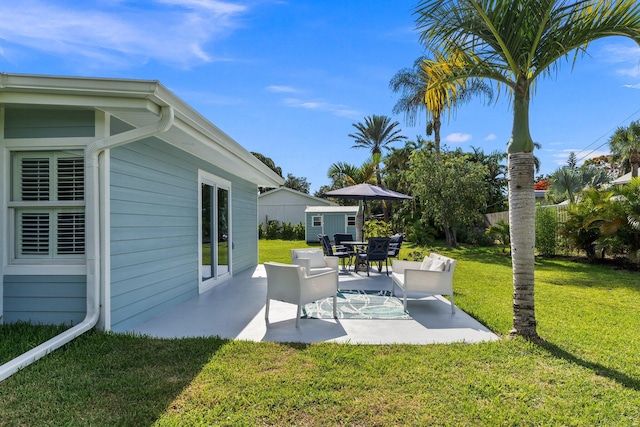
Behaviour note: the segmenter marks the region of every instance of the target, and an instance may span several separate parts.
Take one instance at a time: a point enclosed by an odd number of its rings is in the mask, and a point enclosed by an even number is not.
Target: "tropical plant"
[[[559,234],[567,239],[569,244],[573,247],[584,252],[590,262],[596,259],[598,251],[598,241],[600,238],[600,226],[604,219],[602,211],[610,204],[609,199],[613,193],[590,188],[582,192],[580,203],[571,204],[567,209],[567,218],[560,227]]]
[[[375,166],[371,160],[364,162],[361,166],[354,165],[344,162],[337,162],[331,165],[328,170],[327,176],[332,182],[331,188],[334,189],[365,183],[371,183],[375,182]]]
[[[630,261],[636,264],[640,264],[640,178],[633,178],[628,185],[621,186],[614,191],[614,195],[609,200],[607,212],[596,219],[603,219],[600,229],[603,235],[608,236],[615,235],[618,240],[625,246],[627,255]]]
[[[632,173],[632,177],[638,177],[638,167],[640,164],[640,121],[632,121],[628,127],[618,127],[609,140],[609,145],[614,157],[623,159],[623,166],[624,172],[628,172],[630,167]]]
[[[505,221],[501,219],[487,229],[486,233],[490,236],[501,245],[503,246],[503,253],[510,244],[510,229],[509,224]]]
[[[489,98],[493,97],[491,87],[477,79],[470,82],[465,81],[455,82],[443,88],[432,88],[429,92],[429,73],[425,66],[427,57],[420,57],[414,63],[412,69],[406,68],[399,70],[390,81],[390,88],[395,92],[400,92],[400,98],[392,110],[394,114],[404,113],[405,121],[409,127],[415,125],[418,112],[424,110],[427,118],[426,129],[426,136],[433,133],[436,152],[439,153],[441,148],[441,139],[440,134],[442,113],[448,109],[454,109],[459,105],[470,100],[475,95],[484,94]]]
[[[534,301],[534,270],[535,200],[533,188],[534,167],[533,144],[529,127],[529,105],[534,83],[541,77],[549,76],[558,67],[560,60],[567,59],[572,52],[575,58],[585,52],[589,42],[609,36],[627,36],[640,44],[640,3],[634,0],[590,0],[578,1],[542,0],[421,0],[416,9],[416,22],[426,49],[434,54],[434,60],[428,65],[431,70],[430,85],[442,87],[457,81],[476,78],[486,78],[498,82],[500,89],[508,90],[511,96],[513,111],[512,137],[508,145],[509,197],[514,289],[513,298],[513,334],[538,340]]]

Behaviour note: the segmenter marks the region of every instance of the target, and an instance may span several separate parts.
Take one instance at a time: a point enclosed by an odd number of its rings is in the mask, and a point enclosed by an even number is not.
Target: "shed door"
[[[346,222],[344,214],[325,214],[323,219],[324,221],[324,234],[327,234],[332,241],[334,233],[346,233]]]

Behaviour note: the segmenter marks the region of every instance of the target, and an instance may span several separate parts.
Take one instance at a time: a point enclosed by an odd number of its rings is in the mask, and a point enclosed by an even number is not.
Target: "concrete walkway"
[[[354,319],[301,319],[299,329],[295,328],[296,305],[271,301],[269,325],[265,322],[264,315],[266,292],[266,277],[263,264],[254,269],[242,272],[211,290],[173,308],[128,331],[158,337],[219,336],[223,338],[256,341],[291,342],[336,342],[366,344],[386,344],[395,343],[420,344],[463,342],[472,343],[496,340],[500,338],[457,307],[452,315],[448,299],[439,296],[409,301],[408,310],[412,319],[404,320]],[[391,278],[373,268],[369,278],[365,273],[341,272],[339,280],[341,289],[391,290]]]

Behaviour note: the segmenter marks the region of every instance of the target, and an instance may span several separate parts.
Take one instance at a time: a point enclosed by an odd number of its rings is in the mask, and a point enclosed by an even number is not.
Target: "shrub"
[[[433,228],[427,225],[421,220],[417,220],[411,225],[407,231],[407,240],[408,240],[419,246],[425,246],[434,240],[435,232]]]
[[[557,245],[558,227],[558,223],[555,206],[550,208],[536,208],[536,229],[535,244],[539,254],[543,256],[552,256],[556,255]]]
[[[494,244],[494,240],[491,236],[486,233],[486,229],[479,227],[472,227],[474,228],[465,229],[461,230],[458,234],[459,241],[465,243],[470,244],[476,246],[484,246],[482,247],[491,246]]]
[[[294,240],[295,235],[294,231],[294,227],[290,224],[292,223],[283,222],[282,224],[281,233],[281,238],[284,240]]]
[[[277,221],[273,220],[267,223],[267,225],[265,234],[265,238],[268,239],[272,240],[274,239],[278,239],[279,235],[279,226]]]
[[[371,237],[381,236],[382,237],[387,236],[391,236],[392,232],[391,224],[381,220],[372,220],[366,221],[364,227],[366,236]]]
[[[303,223],[299,222],[298,224],[294,226],[294,240],[305,240],[306,237],[305,232],[305,227]]]

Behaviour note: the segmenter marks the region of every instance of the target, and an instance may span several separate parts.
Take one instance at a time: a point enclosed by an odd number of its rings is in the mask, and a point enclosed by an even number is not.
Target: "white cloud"
[[[640,56],[640,47],[636,45],[610,44],[606,44],[599,53],[605,61],[615,64],[619,64],[620,66],[616,71],[617,74],[624,76],[635,78],[640,77],[640,63],[638,59]],[[629,87],[629,85],[625,85],[625,87]]]
[[[453,143],[462,143],[470,141],[473,137],[469,134],[461,133],[452,133],[448,135],[444,138],[445,143],[446,142]]]
[[[497,137],[494,133],[492,133],[488,135],[484,138],[484,141],[492,141],[498,138]]]
[[[306,101],[295,98],[287,98],[283,100],[285,104],[291,107],[328,112],[336,116],[345,117],[352,119],[358,119],[362,118],[363,114],[356,110],[350,109],[343,105],[324,102],[312,101]]]
[[[295,93],[299,92],[297,89],[289,86],[271,85],[267,87],[266,86],[266,90],[270,92],[279,93]]]
[[[4,2],[0,25],[4,52],[10,49],[17,53],[26,48],[101,68],[112,66],[123,67],[145,63],[151,60],[186,68],[205,62],[215,61],[215,57],[207,49],[208,43],[227,34],[237,26],[235,19],[247,11],[246,7],[227,2],[204,0],[171,0],[143,1],[134,3],[92,2],[73,3],[62,1],[27,0],[19,2]]]

